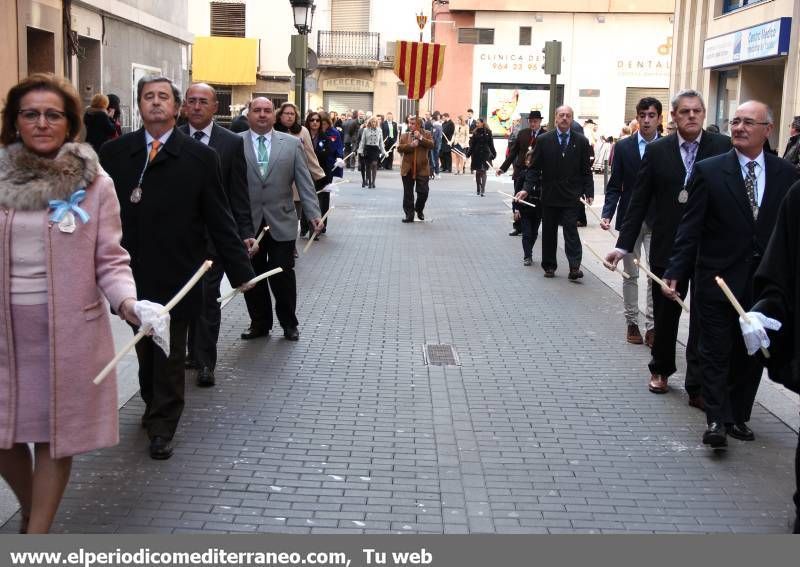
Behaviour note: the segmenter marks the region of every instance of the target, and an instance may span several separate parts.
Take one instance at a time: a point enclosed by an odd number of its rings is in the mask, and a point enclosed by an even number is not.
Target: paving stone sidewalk
[[[433,182],[425,222],[402,224],[400,180],[396,172],[380,172],[376,191],[345,184],[336,198],[328,234],[297,262],[301,342],[286,342],[279,333],[268,340],[242,342],[238,335],[248,324],[244,301],[237,299],[224,311],[216,389],[198,389],[188,376],[187,403],[171,461],[149,460],[139,418],[144,408],[137,395],[121,409],[121,445],[76,458],[72,479],[52,531],[66,533],[290,532],[295,533],[613,533],[712,532],[787,533],[797,434],[758,405],[751,422],[758,440],[748,444],[731,439],[727,452],[713,453],[700,444],[705,416],[688,406],[682,390],[656,397],[645,388],[647,349],[625,344],[621,298],[589,272],[580,284],[567,282],[565,261],[552,281],[542,277],[537,243],[534,267],[522,267],[519,239],[508,238],[508,211],[490,183],[486,197],[476,197],[471,177],[449,176]],[[423,357],[423,343],[453,344],[462,366],[427,366]],[[2,528],[5,533],[17,530],[18,514]]]

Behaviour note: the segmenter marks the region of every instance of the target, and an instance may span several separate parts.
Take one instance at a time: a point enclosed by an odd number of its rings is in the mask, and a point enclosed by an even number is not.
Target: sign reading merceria
[[[324,91],[337,91],[360,92],[373,92],[375,89],[374,81],[363,79],[342,77],[340,78],[326,79],[322,81],[322,87]]]

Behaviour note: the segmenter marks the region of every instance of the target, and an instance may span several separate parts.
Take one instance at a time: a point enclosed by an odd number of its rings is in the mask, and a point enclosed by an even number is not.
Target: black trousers
[[[350,155],[353,151],[353,146],[352,142],[345,142],[344,145],[344,156],[350,156],[346,161],[346,168],[353,169],[355,166],[355,156]]]
[[[538,207],[535,209],[531,209],[530,212],[524,211],[520,211],[520,221],[522,236],[522,245],[524,258],[531,258],[533,247],[537,239],[541,220],[541,215]],[[518,205],[522,209],[529,209],[524,205]]]
[[[749,421],[763,369],[759,359],[747,355],[738,320],[738,314],[727,302],[715,301],[703,301],[698,299],[699,330],[698,349],[702,379],[702,390],[708,423],[714,422],[725,423],[744,423]],[[749,305],[748,301],[742,304]]]
[[[319,204],[321,211],[321,215],[324,216],[329,209],[330,205],[330,192],[322,192],[317,195]],[[323,233],[326,232],[326,228],[328,223],[327,217],[324,222],[325,227],[322,231]],[[307,231],[311,231],[310,223],[306,220]]]
[[[682,309],[677,303],[663,296],[660,285],[653,285],[652,289],[655,338],[653,347],[651,351],[651,360],[648,365],[650,372],[668,377],[676,372],[676,349],[678,330]],[[702,389],[701,372],[697,347],[698,329],[697,321],[699,317],[693,305],[690,315],[690,325],[686,351],[687,368],[685,382],[686,392],[693,396],[700,394]],[[681,296],[685,297],[690,285],[686,280],[678,283],[677,290]],[[657,276],[662,278],[666,269],[651,265],[650,270]]]
[[[392,170],[393,163],[394,159],[394,150],[390,150],[392,151],[388,151],[388,153],[385,159],[383,160],[382,165],[383,169],[388,170]]]
[[[185,364],[188,321],[172,318],[170,322],[170,354],[168,358],[149,336],[140,341],[135,347],[139,366],[138,373],[141,397],[145,403],[145,410],[142,420],[150,439],[159,436],[171,440],[177,428],[184,406],[185,374]]]
[[[441,166],[441,171],[446,172],[452,172],[452,154],[450,150],[442,150],[440,154]]]
[[[217,360],[217,348],[221,319],[221,307],[217,300],[220,295],[220,287],[224,272],[222,265],[218,258],[213,258],[214,264],[204,276],[202,282],[203,297],[201,311],[198,317],[190,322],[188,330],[188,358],[196,363],[198,367],[207,367],[214,370]]]
[[[413,218],[415,210],[419,214],[424,211],[424,207],[428,198],[429,188],[429,181],[427,177],[413,177],[409,175],[401,177],[404,189],[403,208],[407,218]],[[415,203],[414,194],[415,190],[417,194]]]
[[[275,312],[280,324],[284,329],[298,326],[296,315],[296,278],[294,270],[294,258],[295,240],[285,241],[276,241],[272,237],[268,231],[260,243],[259,251],[251,258],[252,267],[257,275],[278,267],[283,268],[283,272],[261,281],[252,289],[244,294],[251,322],[251,328],[271,330],[273,326],[273,316],[270,289],[275,298]],[[258,233],[265,227],[263,221]]]
[[[582,257],[582,248],[577,227],[577,209],[573,207],[555,207],[543,206],[541,214],[542,230],[542,256],[541,265],[544,270],[557,269],[557,245],[558,239],[557,232],[559,224],[561,224],[565,247],[565,251],[570,268],[577,268],[581,265]]]

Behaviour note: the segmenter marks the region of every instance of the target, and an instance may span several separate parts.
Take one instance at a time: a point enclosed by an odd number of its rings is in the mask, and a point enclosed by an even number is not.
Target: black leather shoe
[[[417,218],[422,221],[424,221],[424,215],[422,211],[418,211],[416,214],[417,214]]]
[[[149,453],[151,458],[157,460],[164,460],[168,459],[172,456],[173,450],[169,440],[160,436],[155,436],[150,440]]]
[[[551,269],[545,269],[544,276],[546,278],[554,278],[555,276],[555,270]]]
[[[568,279],[571,281],[575,281],[579,279],[584,277],[584,275],[580,268],[570,268],[569,274],[568,275]]]
[[[721,423],[717,422],[713,422],[708,425],[708,429],[704,432],[702,440],[703,444],[709,445],[713,448],[723,447],[727,446],[727,439],[725,430]]]
[[[522,234],[521,231],[517,230],[511,231],[513,232],[508,233],[508,236],[519,236]]]
[[[213,370],[208,367],[203,367],[198,371],[196,380],[197,386],[202,387],[211,387],[215,385],[215,376]]]
[[[284,328],[284,336],[287,340],[294,341],[298,341],[300,335],[298,329],[295,327]]]
[[[745,423],[734,423],[726,426],[727,434],[736,439],[744,441],[752,441],[756,438],[753,432]]]
[[[404,217],[401,222],[406,223],[413,223],[414,221],[413,217]]]
[[[186,370],[187,369],[197,369],[199,365],[196,361],[191,359],[187,357],[184,364]]]
[[[246,331],[241,334],[241,338],[244,340],[249,340],[261,337],[269,337],[269,331],[265,328],[258,326],[253,326],[251,325]]]

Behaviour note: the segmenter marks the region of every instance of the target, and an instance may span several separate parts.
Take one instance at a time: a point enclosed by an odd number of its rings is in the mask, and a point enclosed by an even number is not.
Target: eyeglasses
[[[320,122],[320,119],[318,118],[311,118],[310,117],[309,122]]]
[[[751,128],[757,125],[768,125],[771,123],[760,121],[756,121],[752,119],[743,119],[736,117],[729,121],[730,126],[735,127],[741,125],[745,126],[747,128]]]
[[[66,117],[66,112],[50,109],[42,112],[32,109],[22,109],[17,112],[22,121],[28,124],[34,124],[38,122],[40,117],[43,116],[48,124],[53,125],[61,123]]]

